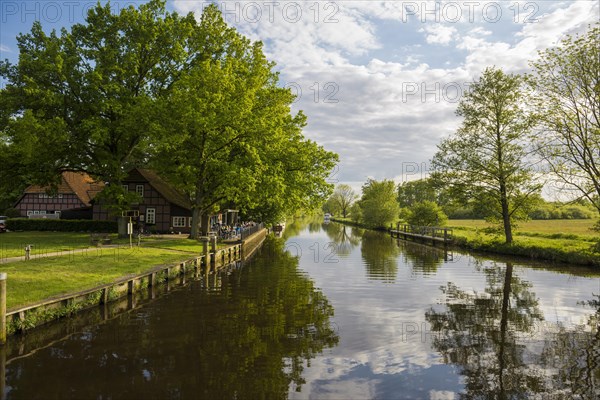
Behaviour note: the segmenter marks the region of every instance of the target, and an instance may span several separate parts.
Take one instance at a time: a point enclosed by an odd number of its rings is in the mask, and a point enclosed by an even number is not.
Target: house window
[[[39,213],[43,215],[47,214],[46,213],[46,210],[41,210]]]
[[[173,217],[173,227],[186,227],[186,217]]]
[[[27,216],[30,216],[34,214],[34,211],[30,210],[27,211]]]
[[[156,213],[155,208],[147,208],[146,211],[146,224],[155,224],[155,215]]]
[[[188,217],[188,224],[191,229],[192,226],[192,217]]]
[[[59,199],[62,199],[63,198],[63,194],[59,194],[57,195]]]
[[[128,192],[128,185],[122,185],[122,187],[124,191],[124,192]]]
[[[144,196],[144,185],[136,185],[136,193],[142,197]]]

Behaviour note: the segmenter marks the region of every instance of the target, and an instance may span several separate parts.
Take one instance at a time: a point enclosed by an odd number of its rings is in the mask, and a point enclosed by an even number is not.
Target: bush
[[[350,214],[351,220],[355,223],[359,223],[362,219],[362,211],[357,201],[350,207]]]
[[[8,208],[3,211],[2,214],[3,215],[9,218],[17,218],[21,216],[21,214],[19,210],[11,207],[12,208]]]
[[[540,206],[530,212],[529,217],[535,220],[558,219],[589,219],[594,218],[595,214],[593,210],[588,207],[579,204],[567,205],[557,205],[548,203]]]
[[[7,219],[7,229],[13,231],[49,231],[72,232],[102,232],[104,233],[117,232],[117,221],[79,220],[42,219],[16,218],[16,219]]]
[[[425,201],[420,203],[417,203],[410,207],[410,214],[407,219],[407,222],[412,225],[419,226],[442,226],[446,224],[447,220],[447,216],[436,203],[429,201]]]

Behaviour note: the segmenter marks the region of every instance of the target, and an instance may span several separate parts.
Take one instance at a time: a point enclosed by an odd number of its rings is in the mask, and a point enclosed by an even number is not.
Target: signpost
[[[128,210],[122,212],[122,217],[129,217],[129,221],[127,225],[127,233],[129,236],[130,248],[134,247],[133,246],[132,241],[133,229],[133,223],[132,218],[134,217],[139,218],[139,210]]]

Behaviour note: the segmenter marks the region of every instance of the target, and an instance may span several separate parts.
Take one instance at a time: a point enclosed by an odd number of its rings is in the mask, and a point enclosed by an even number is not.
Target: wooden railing
[[[242,228],[241,233],[241,240],[243,240],[264,228],[264,223],[260,223],[256,224],[253,226]]]
[[[392,236],[407,238],[417,238],[447,243],[453,242],[453,231],[451,228],[428,226],[417,226],[405,224],[399,224],[399,222],[394,230],[392,225],[390,228],[390,232]]]

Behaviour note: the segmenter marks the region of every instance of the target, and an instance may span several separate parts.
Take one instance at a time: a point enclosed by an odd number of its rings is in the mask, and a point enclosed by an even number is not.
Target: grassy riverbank
[[[31,253],[31,256],[35,256],[58,251],[66,251],[90,247],[90,233],[52,232],[28,232],[9,232],[0,234],[0,258],[18,257],[24,255],[24,247],[29,244],[33,245]],[[118,237],[115,233],[107,236],[113,240]]]
[[[67,293],[77,292],[114,281],[125,276],[139,274],[157,265],[175,263],[202,254],[202,244],[184,236],[142,237],[141,247],[128,248],[129,239],[117,239],[116,235],[110,235],[113,245],[101,247],[90,247],[90,235],[85,233],[45,232],[8,232],[0,235],[1,258],[24,256],[23,247],[27,244],[34,244],[31,261],[20,261],[8,262],[0,265],[0,271],[8,274],[8,289],[7,308],[22,306]],[[69,251],[64,255],[45,257],[44,255],[60,251]],[[218,248],[225,248],[227,244],[219,244]]]
[[[190,257],[194,254],[174,250],[137,247],[130,249],[126,247],[108,248],[90,249],[85,252],[75,253],[63,256],[41,258],[4,264],[0,266],[1,271],[8,274],[7,289],[7,308],[22,306],[63,294],[76,292],[112,282],[122,277],[141,273],[157,265],[178,262]]]
[[[594,224],[596,220],[539,220],[523,222],[514,230],[514,240],[512,245],[505,244],[502,235],[489,232],[490,225],[483,220],[450,220],[447,225],[454,229],[455,242],[457,246],[473,250],[501,254],[522,256],[538,260],[545,260],[575,264],[600,266],[600,252],[597,251],[598,235],[590,229]]]
[[[458,247],[476,251],[499,254],[521,256],[536,260],[549,260],[549,261],[592,266],[600,266],[600,252],[597,247],[600,236],[590,229],[597,220],[586,219],[588,220],[540,220],[521,222],[514,231],[514,242],[510,245],[505,244],[502,235],[490,232],[490,224],[482,220],[448,220],[448,227],[453,228],[455,240],[454,244]],[[338,218],[338,222],[349,223],[364,228],[368,227],[353,223],[347,219]]]

